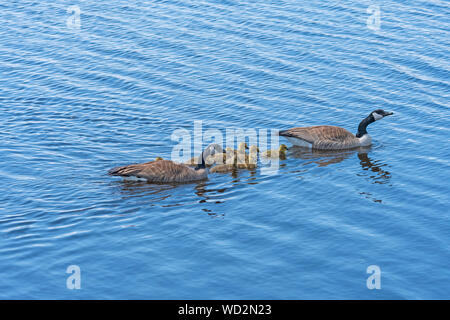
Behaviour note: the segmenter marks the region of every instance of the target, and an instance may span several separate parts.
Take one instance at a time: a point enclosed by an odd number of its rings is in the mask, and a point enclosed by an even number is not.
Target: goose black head
[[[358,127],[358,131],[356,135],[357,139],[361,137],[365,134],[367,134],[367,130],[366,129],[368,125],[372,123],[385,117],[393,114],[393,112],[386,111],[381,109],[377,109],[369,114],[366,118],[361,121]]]
[[[377,109],[371,113],[371,115],[375,121],[379,120],[385,117],[393,114],[393,112],[391,112],[385,111],[381,109]]]
[[[223,153],[223,149],[222,148],[219,144],[213,143],[206,147],[200,156],[198,164],[195,169],[197,170],[199,169],[203,169],[207,166],[206,165],[205,159],[210,156],[214,156],[217,153]]]

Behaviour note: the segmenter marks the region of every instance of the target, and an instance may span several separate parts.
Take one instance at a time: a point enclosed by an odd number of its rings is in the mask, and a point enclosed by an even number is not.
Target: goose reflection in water
[[[117,187],[121,195],[123,200],[135,197],[140,197],[144,196],[150,198],[151,202],[155,202],[155,203],[164,201],[172,196],[171,190],[175,189],[178,186],[167,184],[150,184],[144,181],[130,181],[122,180],[113,182],[112,184]]]
[[[195,193],[198,197],[203,198],[197,202],[204,204],[221,204],[225,202],[215,195],[225,193],[229,188],[208,189],[208,185],[206,182],[202,182],[195,185]],[[225,214],[220,214],[215,212],[209,208],[202,208],[201,210],[205,212],[210,216],[217,217],[223,217]]]
[[[357,176],[369,178],[373,184],[385,184],[389,183],[391,177],[391,173],[383,168],[388,166],[388,165],[378,160],[371,159],[368,155],[372,148],[370,147],[361,147],[356,149],[335,151],[325,150],[315,150],[299,147],[291,147],[289,157],[309,160],[304,165],[313,163],[320,167],[325,167],[329,165],[339,163],[346,159],[348,159],[356,153],[363,172],[356,173]],[[371,192],[359,192],[359,194],[374,202],[382,203],[382,200],[375,198]]]
[[[388,183],[391,177],[391,173],[388,171],[381,168],[389,165],[381,163],[379,160],[373,160],[369,158],[367,153],[358,153],[358,157],[360,160],[360,164],[364,171],[371,171],[375,174],[370,176],[371,180],[373,180],[373,183],[384,184]],[[358,176],[362,176],[362,174],[357,174]]]
[[[138,195],[159,195],[165,191],[172,190],[178,186],[174,184],[151,184],[144,181],[135,181],[121,180],[119,181],[115,181],[111,184],[119,188],[121,194],[125,197],[132,197]]]
[[[348,159],[356,153],[360,161],[360,165],[364,171],[369,171],[375,173],[368,176],[373,183],[384,184],[388,183],[391,177],[391,173],[383,168],[388,166],[388,165],[378,160],[372,160],[367,154],[373,149],[370,147],[364,147],[348,150],[338,150],[334,151],[330,150],[317,150],[299,147],[291,147],[289,157],[308,160],[305,165],[313,163],[320,167],[325,167],[329,165],[339,163],[346,159]],[[365,176],[367,174],[357,173],[358,176]]]
[[[226,196],[230,188],[238,184],[257,184],[261,182],[259,174],[257,170],[235,170],[226,175],[222,175],[222,177],[229,176],[228,187],[219,188],[214,187],[214,183],[210,181],[200,181],[182,185],[178,184],[150,184],[146,182],[126,181],[120,181],[116,182],[120,187],[120,192],[124,198],[144,197],[147,204],[151,206],[172,207],[187,205],[197,202],[202,206],[201,210],[211,216],[218,217],[224,215],[215,212],[211,205],[221,204],[225,202]],[[355,174],[358,176],[366,178],[373,183],[380,184],[388,184],[392,174],[386,170],[387,164],[383,163],[379,160],[373,160],[368,155],[372,147],[356,148],[358,149],[333,151],[329,150],[315,150],[299,147],[291,147],[287,158],[296,158],[306,160],[302,165],[314,164],[318,167],[325,167],[330,165],[337,164],[357,154],[362,171]],[[363,196],[375,202],[381,202],[381,200],[375,199],[370,192],[358,192]],[[286,161],[282,161],[279,167],[286,167]],[[199,198],[192,200],[192,192]],[[309,170],[299,170],[303,174]],[[213,180],[212,175],[209,180]]]
[[[159,206],[165,208],[176,207],[198,203],[209,207],[200,209],[211,216],[218,217],[224,215],[212,211],[210,205],[214,205],[224,203],[224,200],[221,194],[226,193],[229,188],[214,188],[212,184],[208,181],[204,181],[181,184],[151,184],[144,181],[134,181],[121,180],[112,183],[117,189],[121,196],[121,202],[136,198],[141,198],[145,202],[146,206]],[[131,200],[130,206],[143,205],[136,203],[136,200]],[[192,198],[193,194],[197,195],[198,199]]]

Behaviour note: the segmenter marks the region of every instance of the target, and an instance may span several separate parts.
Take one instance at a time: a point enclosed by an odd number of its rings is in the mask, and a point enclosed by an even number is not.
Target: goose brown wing
[[[286,130],[280,131],[279,136],[294,137],[305,141],[315,146],[318,142],[325,141],[329,142],[332,141],[338,142],[355,140],[355,136],[347,130],[343,128],[334,126],[314,126],[310,127],[301,127],[293,128]]]
[[[194,179],[196,174],[194,170],[183,164],[179,164],[169,160],[161,160],[140,164],[136,164],[115,168],[110,171],[110,175],[126,176],[124,177],[134,176],[140,178],[144,178],[151,182],[178,182]]]
[[[325,150],[336,150],[351,149],[359,146],[358,140],[354,137],[350,138],[347,138],[343,140],[338,140],[324,139],[314,143],[313,146],[314,149]]]

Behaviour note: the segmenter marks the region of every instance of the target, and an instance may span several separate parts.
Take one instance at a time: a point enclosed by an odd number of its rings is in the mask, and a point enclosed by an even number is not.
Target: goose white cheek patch
[[[374,111],[373,116],[375,120],[376,121],[382,118],[383,118],[383,116],[375,112]]]

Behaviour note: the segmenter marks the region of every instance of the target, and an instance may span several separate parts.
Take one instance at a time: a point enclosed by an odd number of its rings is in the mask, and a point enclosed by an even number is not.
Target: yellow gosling
[[[239,143],[237,150],[233,150],[235,151],[235,154],[244,153],[245,153],[246,148],[247,149],[249,149],[247,143],[243,142]]]
[[[249,148],[245,142],[241,142],[238,146],[237,151],[229,147],[226,148],[226,152],[222,153],[217,153],[213,156],[209,156],[205,161],[207,167],[211,167],[215,164],[229,164],[229,160],[228,162],[227,159],[233,159],[235,165],[238,157],[243,159],[246,155],[245,150]],[[189,166],[194,166],[198,165],[199,157],[193,157],[184,163]],[[234,154],[231,157],[231,151]],[[228,156],[227,154],[228,151]]]
[[[219,164],[211,168],[210,172],[213,173],[225,173],[230,172],[236,169],[236,164],[235,158],[236,158],[234,150],[230,148],[226,148],[226,152],[223,159],[222,159],[224,163],[223,164]]]
[[[209,156],[205,159],[205,163],[207,167],[211,167],[215,162],[216,157],[220,155],[221,157],[222,155],[222,153],[220,153],[213,156]],[[199,163],[199,157],[192,157],[191,159],[183,163],[186,165],[191,166],[197,166]]]
[[[260,155],[265,158],[280,158],[282,159],[286,157],[286,152],[288,149],[286,145],[282,144],[281,144],[278,149],[267,150]]]
[[[249,150],[249,154],[247,155],[243,158],[238,159],[237,167],[240,169],[252,169],[256,168],[257,165],[259,148],[255,145],[252,145]],[[244,159],[244,161],[238,161],[241,160]]]

